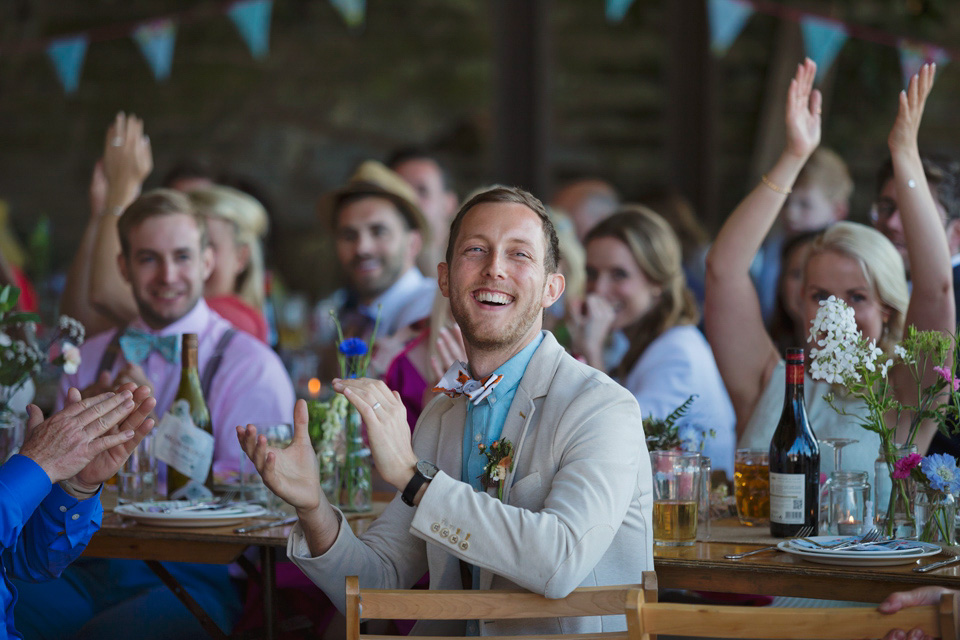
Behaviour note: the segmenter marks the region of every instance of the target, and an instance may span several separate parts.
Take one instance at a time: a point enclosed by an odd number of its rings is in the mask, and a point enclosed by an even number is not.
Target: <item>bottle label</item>
[[[178,399],[155,427],[152,452],[155,457],[191,479],[203,484],[207,477],[213,460],[214,440],[212,435],[196,426],[190,416],[189,403],[184,399]]]
[[[805,474],[785,474],[770,472],[769,477],[770,499],[770,521],[780,524],[805,524]]]
[[[786,364],[786,383],[789,385],[803,384],[804,380],[804,367],[802,362],[798,364],[790,363]]]

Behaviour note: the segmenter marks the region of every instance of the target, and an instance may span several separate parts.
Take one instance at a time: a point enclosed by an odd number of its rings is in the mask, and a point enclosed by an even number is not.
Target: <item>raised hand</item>
[[[821,134],[821,120],[822,96],[819,90],[813,89],[813,84],[816,72],[816,64],[808,58],[798,67],[795,77],[791,81],[788,91],[786,110],[786,152],[805,159],[819,146]]]
[[[903,592],[898,592],[891,594],[877,607],[883,613],[894,613],[904,608],[909,607],[939,604],[942,594],[951,592],[948,588],[933,586],[926,586]],[[905,640],[908,636],[908,630],[893,629],[884,636],[884,640]],[[925,640],[930,637],[924,635],[920,629],[909,630],[909,640]]]
[[[68,398],[74,402],[45,420],[39,408],[29,404],[26,439],[19,453],[30,458],[44,470],[52,482],[59,482],[75,476],[95,458],[109,449],[135,438],[135,431],[126,427],[120,432],[114,428],[127,418],[136,407],[131,391],[125,390],[120,393],[107,393],[84,400],[78,400],[80,394],[75,391]]]
[[[315,511],[325,500],[320,486],[318,462],[308,434],[308,415],[306,402],[302,399],[297,402],[294,412],[293,439],[290,445],[283,449],[268,446],[266,436],[258,434],[255,425],[237,426],[238,439],[245,453],[249,457],[268,488],[275,494],[300,512]]]
[[[438,356],[430,356],[430,366],[436,380],[440,380],[455,361],[466,362],[467,358],[462,333],[459,326],[455,325],[451,328],[441,327],[435,340]]]
[[[104,171],[103,160],[101,159],[96,162],[91,178],[91,182],[89,188],[89,196],[91,217],[96,218],[104,211],[106,204],[106,199],[108,184],[106,176]]]
[[[588,294],[581,305],[570,305],[568,319],[571,332],[573,351],[587,358],[587,363],[596,368],[603,369],[603,346],[613,328],[616,316],[616,312],[610,302],[602,296],[595,294]]]
[[[403,489],[411,478],[418,459],[412,448],[411,435],[405,408],[398,393],[389,389],[382,381],[365,378],[355,379],[333,379],[333,386],[336,391],[343,394],[358,411],[366,425],[375,466],[383,478],[399,490]]]
[[[917,152],[917,136],[926,102],[934,83],[936,64],[924,64],[919,72],[912,77],[906,91],[901,91],[899,95],[899,111],[888,138],[888,144],[892,154],[900,152]]]
[[[111,433],[134,432],[132,437],[101,452],[73,477],[61,483],[67,491],[74,489],[83,495],[96,491],[97,487],[118,472],[131,454],[155,425],[155,419],[151,416],[157,400],[152,396],[150,387],[126,384],[117,389],[118,393],[128,392],[132,394],[134,408],[120,426],[113,429]],[[80,402],[80,393],[75,389],[70,389],[67,396],[68,402]]]
[[[121,111],[108,129],[105,142],[103,160],[104,171],[111,191],[121,191],[138,190],[153,168],[152,152],[149,138],[143,134],[143,122],[134,115],[128,116]]]

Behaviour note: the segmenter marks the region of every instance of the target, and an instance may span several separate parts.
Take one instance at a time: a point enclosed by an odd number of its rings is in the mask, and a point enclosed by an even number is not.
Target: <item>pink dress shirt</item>
[[[291,381],[279,357],[268,347],[249,334],[238,331],[229,342],[206,399],[215,435],[214,472],[238,469],[241,452],[235,429],[237,425],[292,422],[295,399]],[[131,326],[149,333],[166,336],[172,334],[195,333],[199,336],[199,370],[202,375],[219,339],[231,324],[212,311],[201,298],[195,307],[179,320],[159,331],[152,330],[137,318]],[[57,408],[61,408],[68,388],[72,386],[82,390],[95,381],[102,356],[116,334],[116,329],[93,336],[81,348],[82,359],[78,373],[61,377]],[[168,363],[158,352],[152,352],[140,366],[152,384],[157,401],[156,414],[161,418],[172,404],[179,386],[181,363]],[[128,363],[121,353],[117,356],[111,372],[115,375]]]

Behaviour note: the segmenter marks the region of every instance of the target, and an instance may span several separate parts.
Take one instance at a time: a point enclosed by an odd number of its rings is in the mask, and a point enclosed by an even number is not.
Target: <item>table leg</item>
[[[144,560],[148,566],[180,600],[184,605],[198,620],[203,628],[212,638],[226,640],[227,636],[176,579],[160,562],[153,560]]]
[[[264,636],[266,640],[274,640],[276,636],[276,617],[274,607],[274,601],[276,577],[275,569],[276,557],[276,548],[266,545],[260,546],[264,626]]]

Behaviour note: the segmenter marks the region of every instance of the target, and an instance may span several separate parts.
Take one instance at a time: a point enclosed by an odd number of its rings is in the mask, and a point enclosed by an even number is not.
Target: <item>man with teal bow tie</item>
[[[61,380],[62,399],[70,386],[85,390],[100,385],[110,387],[130,379],[152,387],[157,402],[156,413],[162,417],[174,401],[180,377],[180,339],[185,332],[199,335],[199,371],[214,430],[214,474],[237,470],[241,453],[233,428],[239,424],[288,422],[293,412],[294,394],[288,375],[274,351],[248,334],[238,331],[208,307],[202,298],[203,284],[212,269],[213,255],[206,239],[205,224],[182,193],[158,189],[144,194],[128,207],[118,222],[121,250],[117,265],[131,289],[140,315],[124,330],[109,331],[91,338],[83,345],[80,371]],[[40,585],[17,583],[20,595],[15,608],[18,628],[28,638],[119,637],[136,627],[139,639],[201,637],[205,635],[198,621],[143,563],[135,561],[90,559],[73,564],[59,580]],[[239,615],[242,604],[224,566],[168,563],[168,569],[222,629],[229,632]],[[57,616],[49,616],[49,602],[58,602]]]

